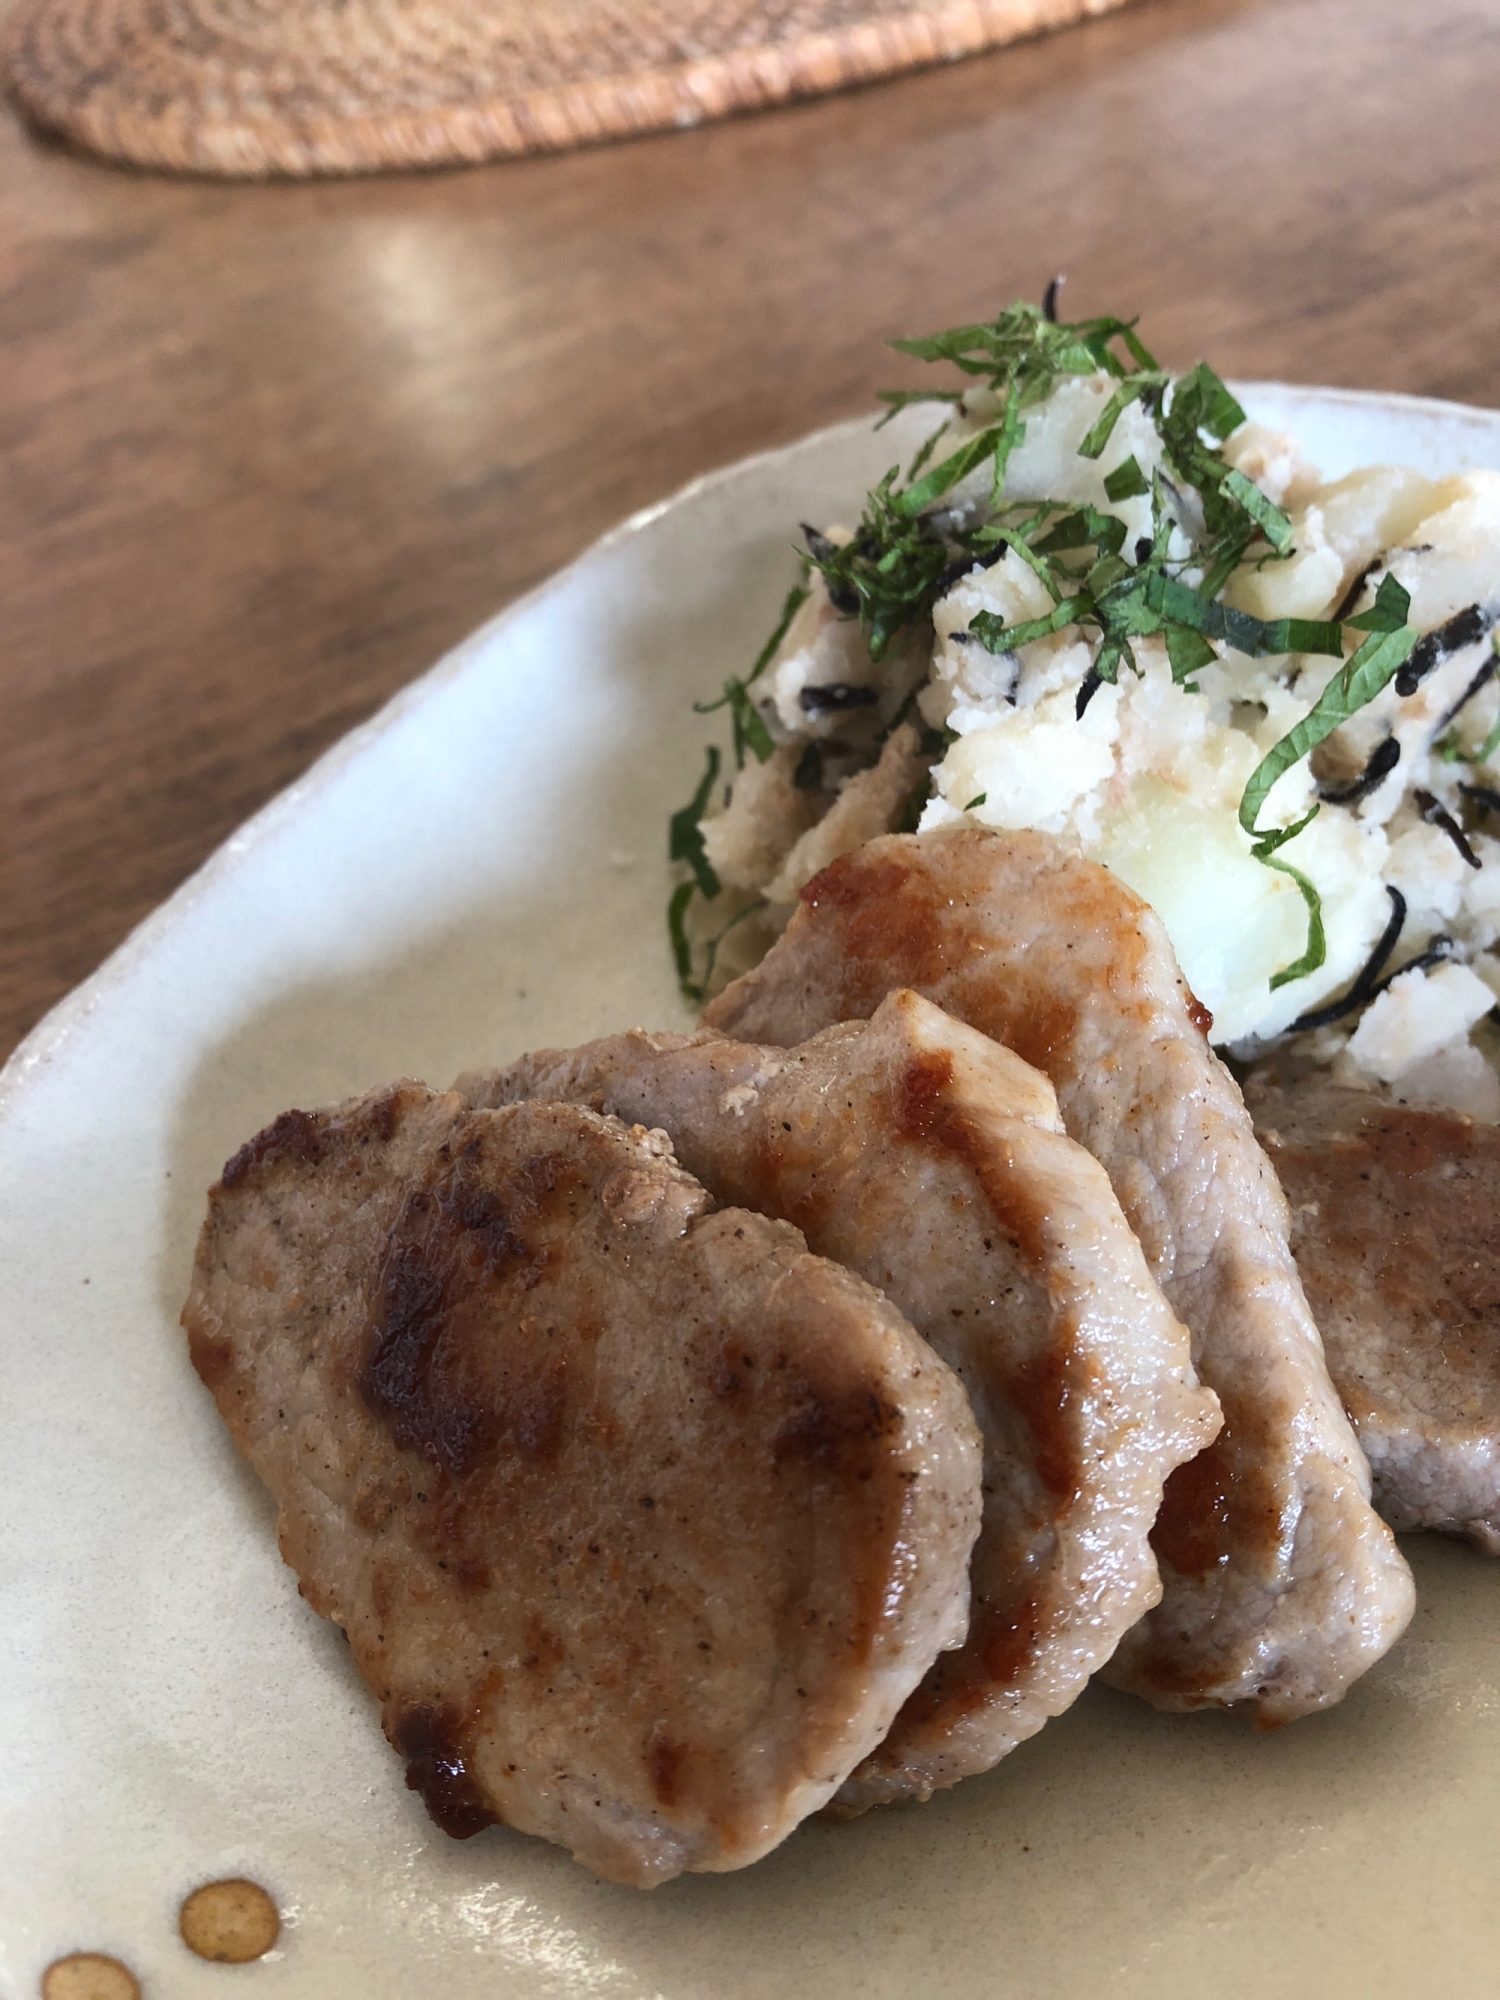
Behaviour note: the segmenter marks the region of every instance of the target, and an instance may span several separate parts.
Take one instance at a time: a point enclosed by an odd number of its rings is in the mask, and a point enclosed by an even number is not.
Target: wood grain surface
[[[1174,364],[1207,355],[1226,373],[1383,387],[1500,403],[1500,9],[1467,0],[1145,0],[1141,6],[1050,39],[831,100],[607,149],[461,172],[315,185],[226,186],[128,173],[69,153],[0,118],[0,1054],[271,793],[464,633],[618,519],[709,467],[869,406],[874,388],[913,377],[881,340],[982,315],[1066,270],[1069,312],[1140,311],[1149,341]]]

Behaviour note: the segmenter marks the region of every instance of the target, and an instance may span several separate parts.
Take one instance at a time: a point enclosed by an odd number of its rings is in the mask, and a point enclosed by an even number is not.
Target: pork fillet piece
[[[1196,1369],[1223,1404],[1225,1427],[1210,1448],[1171,1477],[1153,1539],[1165,1581],[1164,1599],[1124,1640],[1105,1677],[1168,1710],[1247,1703],[1268,1726],[1332,1704],[1397,1639],[1413,1611],[1413,1582],[1389,1531],[1369,1505],[1369,1471],[1332,1385],[1287,1241],[1288,1210],[1233,1080],[1207,1045],[1205,1014],[1185,984],[1159,919],[1112,874],[1044,835],[963,829],[882,838],[837,861],[809,883],[788,929],[763,962],[708,1006],[705,1022],[735,1037],[792,1046],[836,1020],[869,1016],[892,988],[909,985],[1041,1068],[1055,1084],[1065,1128],[1099,1158],[1174,1312],[1190,1327]]]
[[[715,1035],[627,1034],[459,1079],[456,1088],[484,1104],[565,1097],[669,1133],[678,1157],[718,1198],[794,1221],[811,1246],[879,1286],[964,1380],[984,1437],[984,1522],[971,1562],[972,1611],[966,1645],[938,1657],[883,1741],[836,1794],[844,1810],[921,1796],[989,1767],[1067,1706],[1161,1592],[1148,1537],[1168,1472],[1201,1449],[1219,1428],[1215,1399],[1194,1384],[1187,1333],[1165,1304],[1098,1162],[1064,1135],[1051,1084],[1012,1053],[907,990],[885,998],[869,1023],[833,1027],[792,1051],[738,1044]]]
[[[327,1112],[285,1114],[230,1161],[212,1194],[185,1319],[192,1357],[238,1444],[278,1500],[280,1545],[312,1606],[344,1627],[387,1730],[438,1825],[462,1838],[496,1819],[561,1843],[601,1876],[646,1887],[688,1870],[726,1871],[757,1859],[827,1801],[880,1740],[941,1647],[960,1644],[967,1625],[967,1563],[979,1522],[979,1440],[961,1383],[888,1303],[857,1277],[809,1253],[794,1227],[714,1204],[659,1138],[566,1104],[473,1111],[458,1097],[404,1083]]]
[[[1258,1132],[1292,1206],[1291,1243],[1326,1350],[1330,1372],[1372,1466],[1375,1502],[1394,1529],[1435,1529],[1466,1536],[1487,1554],[1500,1555],[1500,1129],[1458,1117],[1411,1111],[1366,1093],[1304,1080],[1291,1089],[1250,1084],[1247,1094]]]

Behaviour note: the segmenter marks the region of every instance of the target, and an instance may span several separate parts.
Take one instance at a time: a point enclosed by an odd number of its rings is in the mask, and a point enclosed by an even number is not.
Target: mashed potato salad
[[[804,525],[803,575],[758,661],[703,710],[729,713],[732,769],[712,747],[695,797],[672,819],[671,855],[686,866],[669,915],[684,990],[701,998],[726,931],[754,949],[784,920],[804,882],[837,855],[880,832],[961,824],[1048,831],[1107,865],[1158,910],[1219,1046],[1246,1060],[1273,1051],[1407,1101],[1500,1120],[1492,1013],[1499,993],[1500,783],[1500,688],[1494,639],[1500,611],[1500,474],[1483,470],[1435,482],[1396,466],[1371,466],[1325,484],[1291,438],[1252,423],[1205,365],[1173,380],[1121,320],[1059,324],[1047,306],[1014,305],[994,322],[895,345],[920,359],[957,365],[968,385],[891,395],[892,406],[939,400],[948,413],[909,467],[886,474],[856,523]]]

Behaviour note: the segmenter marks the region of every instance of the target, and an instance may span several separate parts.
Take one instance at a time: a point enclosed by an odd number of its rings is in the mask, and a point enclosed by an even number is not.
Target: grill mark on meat
[[[648,1753],[648,1765],[653,1794],[658,1804],[666,1811],[677,1805],[682,1789],[686,1754],[684,1746],[658,1733],[654,1738]]]
[[[1070,1044],[1077,1030],[1077,1010],[1054,997],[1044,1002],[1039,996],[1018,1013],[1012,1023],[1012,1034],[1008,1044],[1025,1060],[1047,1073],[1054,1064],[1056,1056]]]
[[[756,1185],[768,1186],[786,1183],[796,1188],[795,1198],[785,1205],[784,1218],[803,1230],[810,1241],[817,1239],[828,1210],[828,1196],[807,1147],[796,1131],[758,1123],[751,1139],[753,1154],[750,1170]]]
[[[188,1329],[189,1357],[194,1368],[208,1390],[214,1391],[224,1382],[234,1366],[235,1356],[232,1342],[215,1336],[197,1324]]]
[[[409,1710],[395,1718],[389,1733],[394,1746],[406,1761],[406,1785],[420,1795],[430,1817],[442,1831],[461,1841],[501,1822],[498,1815],[483,1799],[467,1766],[461,1718],[454,1709],[425,1706]]]
[[[856,1386],[830,1395],[809,1391],[805,1405],[781,1428],[774,1441],[773,1456],[777,1465],[786,1461],[811,1462],[862,1481],[871,1478],[869,1446],[896,1435],[901,1428],[901,1412],[871,1388]]]
[[[386,1419],[397,1445],[418,1452],[444,1471],[459,1478],[474,1468],[494,1437],[483,1413],[473,1402],[447,1389],[440,1351],[449,1325],[443,1277],[421,1245],[392,1243],[380,1284],[381,1307],[367,1359],[356,1379],[360,1395],[371,1412]]]
[[[1036,1471],[1044,1486],[1060,1504],[1058,1512],[1065,1511],[1079,1496],[1083,1471],[1076,1453],[1070,1449],[1069,1407],[1076,1395],[1071,1356],[1056,1349],[1047,1349],[1033,1357],[1027,1366],[1009,1375],[1009,1390],[1012,1400],[1024,1416],[1033,1439]]]
[[[1231,1530],[1229,1491],[1233,1478],[1233,1463],[1227,1452],[1216,1455],[1216,1441],[1195,1459],[1173,1471],[1164,1490],[1162,1507],[1150,1539],[1159,1556],[1183,1576],[1200,1577],[1229,1562],[1228,1543]]]
[[[940,1717],[947,1728],[993,1703],[997,1690],[1024,1684],[1032,1674],[1051,1622],[1037,1596],[1027,1595],[1011,1602],[975,1604],[972,1612],[969,1638],[962,1652],[941,1655],[902,1713],[902,1722],[909,1727]]]
[[[395,1134],[399,1121],[398,1115],[404,1095],[404,1087],[398,1085],[382,1093],[374,1094],[364,1114],[370,1137],[382,1145],[388,1144]]]
[[[437,1204],[443,1221],[473,1240],[465,1248],[466,1260],[472,1267],[481,1263],[496,1271],[512,1260],[526,1259],[530,1254],[528,1245],[514,1230],[498,1198],[493,1192],[466,1186],[461,1182],[439,1194]]]
[[[996,1681],[1006,1685],[1023,1672],[1036,1651],[1041,1634],[1041,1608],[1035,1598],[1027,1597],[1010,1609],[993,1611],[987,1616],[981,1646],[985,1671]]]
[[[628,1122],[667,1130],[680,1160],[722,1199],[779,1215],[806,1229],[810,1247],[844,1261],[896,1300],[968,1386],[987,1433],[984,1525],[972,1559],[969,1633],[962,1648],[940,1654],[879,1747],[836,1796],[843,1813],[930,1791],[991,1766],[1070,1702],[1161,1588],[1147,1536],[1167,1472],[1214,1434],[1219,1409],[1192,1381],[1186,1330],[1167,1311],[1100,1166],[1064,1135],[1052,1087],[1013,1055],[907,991],[885,998],[869,1025],[832,1026],[790,1053],[728,1042],[716,1035],[625,1034],[572,1051],[542,1051],[501,1072],[471,1074],[457,1086],[477,1104],[567,1100],[601,1105]],[[704,1361],[715,1396],[751,1402],[736,1345],[719,1336]]]
[[[372,1567],[369,1580],[369,1592],[371,1607],[379,1624],[384,1625],[390,1622],[396,1606],[396,1574],[392,1564],[378,1560]]]
[[[888,989],[880,974],[885,961],[898,962],[910,970],[909,984],[916,986],[938,979],[946,969],[943,929],[939,915],[924,898],[904,896],[911,870],[904,858],[890,856],[858,869],[854,864],[862,849],[835,860],[801,890],[799,901],[812,913],[830,905],[842,911],[849,940],[848,965],[851,976],[862,980],[866,1011],[872,1011]]]
[[[724,1399],[737,1394],[744,1386],[744,1377],[738,1365],[739,1357],[732,1343],[726,1343],[719,1364],[714,1370],[711,1380],[712,1391],[716,1398]]]
[[[1030,1267],[1044,1267],[1047,1256],[1046,1217],[1030,1194],[1024,1178],[1001,1167],[999,1150],[945,1097],[953,1082],[953,1057],[947,1050],[927,1050],[907,1061],[895,1091],[897,1128],[909,1136],[942,1145],[962,1159],[976,1179],[1000,1229],[1016,1243]],[[1009,1377],[1009,1392],[1033,1436],[1036,1470],[1044,1485],[1065,1507],[1078,1497],[1083,1471],[1071,1446],[1067,1408],[1073,1392],[1069,1356],[1050,1346]]]
[[[1001,1230],[1015,1241],[1030,1265],[1042,1265],[1047,1255],[1046,1215],[1031,1198],[1022,1178],[1001,1168],[995,1143],[976,1130],[974,1123],[945,1098],[953,1080],[953,1060],[949,1051],[924,1051],[906,1063],[896,1092],[896,1116],[899,1129],[910,1137],[941,1145],[961,1159],[978,1182]]]
[[[1176,1469],[1166,1483],[1162,1508],[1150,1538],[1159,1555],[1182,1576],[1201,1577],[1246,1555],[1247,1545],[1263,1559],[1282,1545],[1286,1532],[1282,1504],[1264,1470],[1264,1456],[1276,1442],[1258,1413],[1229,1393],[1220,1392],[1225,1421],[1217,1439],[1194,1459]]]
[[[463,1384],[476,1362],[474,1286],[481,1287],[499,1308],[507,1291],[535,1289],[549,1260],[545,1249],[533,1247],[517,1229],[517,1218],[538,1219],[549,1204],[570,1193],[570,1178],[557,1161],[541,1155],[529,1157],[499,1189],[483,1187],[474,1178],[477,1142],[470,1141],[459,1164],[441,1172],[411,1197],[388,1245],[366,1356],[355,1383],[366,1408],[387,1421],[396,1444],[419,1453],[454,1480],[464,1480],[490,1458],[501,1438],[525,1460],[547,1459],[556,1453],[565,1420],[568,1382],[560,1362],[511,1383],[502,1410],[485,1410]],[[472,1551],[467,1561],[486,1567]]]
[[[1009,1604],[977,1603],[972,1607],[969,1637],[962,1651],[940,1655],[901,1713],[902,1725],[911,1730],[940,1719],[946,1729],[993,1704],[997,1690],[1025,1682],[1034,1671],[1037,1655],[1046,1638],[1047,1619],[1037,1597],[1027,1596]]]
[[[1413,1606],[1411,1575],[1369,1505],[1368,1475],[1327,1373],[1287,1240],[1287,1213],[1234,1083],[1211,1052],[1159,919],[1115,877],[1042,836],[947,829],[918,836],[887,836],[849,854],[808,885],[789,926],[763,962],[705,1009],[706,1027],[758,1042],[792,1046],[836,1022],[869,1015],[887,992],[906,985],[1007,1045],[1053,1078],[1069,1130],[1097,1152],[1169,1301],[1193,1328],[1197,1363],[1206,1382],[1242,1409],[1218,1457],[1256,1458],[1263,1448],[1243,1409],[1264,1408],[1271,1431],[1265,1484],[1241,1466],[1222,1482],[1231,1561],[1193,1574],[1191,1566],[1167,1576],[1164,1602],[1127,1633],[1105,1677],[1156,1697],[1145,1670],[1156,1659],[1197,1678],[1195,1697],[1162,1706],[1255,1703],[1262,1719],[1283,1720],[1329,1705],[1400,1636]]]
[[[565,1664],[568,1656],[567,1646],[539,1615],[534,1615],[528,1620],[523,1638],[527,1649],[519,1663],[524,1671],[553,1675]]]
[[[238,1150],[223,1167],[220,1185],[228,1191],[238,1188],[259,1169],[285,1161],[310,1166],[317,1165],[323,1157],[323,1132],[315,1115],[291,1108],[282,1114]]]
[[[900,1129],[917,1138],[940,1137],[945,1145],[953,1143],[943,1125],[944,1093],[952,1081],[953,1062],[951,1053],[945,1049],[922,1052],[909,1060],[904,1068],[897,1091],[897,1115]]]
[[[556,1456],[566,1419],[568,1400],[567,1374],[563,1363],[558,1361],[545,1368],[529,1392],[514,1399],[511,1438],[519,1456],[528,1460],[547,1460]]]
[[[980,1446],[961,1386],[872,1287],[809,1253],[794,1230],[756,1214],[724,1212],[660,1149],[615,1120],[557,1105],[471,1113],[458,1097],[402,1086],[388,1146],[373,1138],[370,1100],[316,1114],[312,1161],[263,1145],[235,1190],[215,1189],[183,1321],[212,1374],[219,1342],[232,1350],[215,1398],[233,1436],[278,1500],[278,1541],[310,1605],[336,1620],[436,1823],[461,1838],[497,1818],[561,1842],[604,1876],[648,1886],[683,1870],[740,1866],[776,1843],[866,1756],[940,1648],[962,1635],[967,1557],[980,1514]],[[719,1400],[707,1383],[732,1350],[742,1387]],[[653,1714],[669,1719],[666,1748],[646,1737]]]

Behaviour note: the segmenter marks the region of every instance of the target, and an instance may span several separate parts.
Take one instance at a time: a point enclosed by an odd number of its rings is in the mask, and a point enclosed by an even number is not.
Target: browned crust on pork
[[[755,1858],[825,1801],[879,1738],[939,1647],[962,1635],[968,1552],[978,1523],[978,1448],[961,1388],[894,1310],[855,1277],[809,1254],[795,1229],[714,1205],[656,1138],[571,1106],[472,1111],[458,1098],[403,1084],[332,1111],[286,1114],[237,1155],[212,1193],[185,1318],[192,1356],[235,1440],[278,1499],[280,1544],[312,1606],[341,1625],[410,1775],[440,1826],[463,1836],[496,1819],[561,1842],[600,1874],[649,1886],[684,1869],[729,1869]]]
[[[793,1221],[813,1245],[881,1287],[964,1380],[985,1437],[984,1522],[971,1562],[973,1606],[965,1645],[940,1654],[881,1744],[837,1794],[845,1810],[919,1796],[991,1766],[1071,1702],[1161,1590],[1148,1538],[1168,1472],[1201,1448],[1217,1427],[1217,1407],[1192,1378],[1186,1331],[1166,1307],[1099,1164],[1063,1133],[1053,1089],[1037,1070],[911,992],[890,994],[869,1023],[835,1027],[788,1052],[718,1037],[631,1033],[461,1078],[458,1087],[482,1104],[561,1096],[667,1129],[680,1157],[718,1197]]]
[[[1259,1135],[1286,1190],[1292,1213],[1291,1244],[1325,1345],[1331,1374],[1371,1463],[1376,1503],[1395,1529],[1436,1529],[1464,1535],[1489,1554],[1500,1554],[1500,1129],[1457,1116],[1410,1110],[1366,1093],[1305,1079],[1294,1087],[1250,1090]]]
[[[835,1020],[868,1016],[892,987],[910,986],[1007,1045],[1052,1078],[1068,1130],[1100,1159],[1172,1307],[1193,1332],[1196,1367],[1224,1404],[1225,1428],[1207,1452],[1172,1476],[1154,1540],[1166,1579],[1163,1602],[1127,1636],[1107,1676],[1166,1708],[1247,1703],[1269,1724],[1330,1704],[1400,1636],[1414,1605],[1410,1574],[1369,1501],[1369,1471],[1331,1384],[1287,1241],[1286,1203],[1256,1139],[1237,1086],[1207,1045],[1204,1020],[1153,911],[1110,873],[1045,835],[959,829],[875,840],[809,882],[787,932],[760,965],[707,1008],[705,1023],[741,1038],[793,1045]]]

